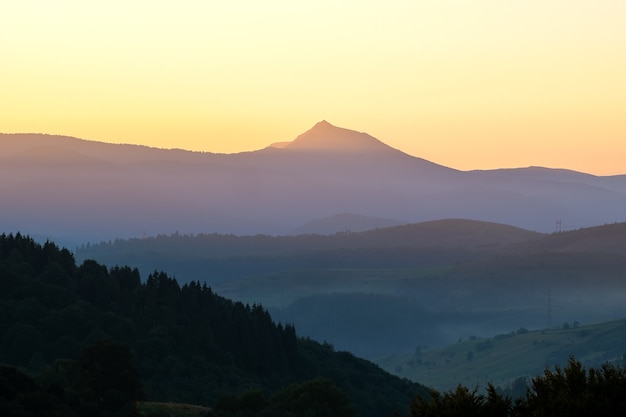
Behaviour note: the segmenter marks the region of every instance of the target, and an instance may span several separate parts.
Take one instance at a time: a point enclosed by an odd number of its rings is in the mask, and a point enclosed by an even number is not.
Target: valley
[[[562,322],[596,323],[625,317],[626,284],[623,273],[626,266],[626,224],[621,223],[550,234],[540,234],[504,225],[464,220],[442,220],[346,234],[272,237],[259,235],[238,237],[226,235],[166,236],[85,246],[76,253],[79,259],[95,258],[109,265],[132,264],[148,274],[148,265],[177,276],[208,283],[219,293],[240,301],[265,305],[277,320],[294,323],[303,334],[373,360],[396,353],[411,351],[418,346],[443,346],[471,336],[486,337],[520,328],[540,330]]]

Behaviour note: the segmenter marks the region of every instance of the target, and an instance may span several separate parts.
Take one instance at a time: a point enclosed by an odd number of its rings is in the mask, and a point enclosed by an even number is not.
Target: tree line
[[[427,392],[423,386],[390,375],[371,363],[344,352],[337,352],[329,345],[298,337],[294,326],[288,323],[276,323],[264,307],[232,301],[218,295],[206,284],[195,281],[180,285],[176,279],[156,270],[142,280],[138,270],[127,266],[106,267],[90,259],[77,266],[72,253],[49,242],[42,244],[19,234],[0,235],[0,363],[21,368],[45,387],[55,386],[74,396],[74,367],[69,365],[80,359],[85,348],[108,340],[127,346],[139,375],[146,398],[153,401],[179,402],[213,406],[223,398],[230,398],[251,390],[260,390],[268,399],[292,385],[325,378],[347,395],[356,415],[371,416],[387,414],[394,409],[406,409],[415,391]]]
[[[503,394],[490,383],[485,394],[479,393],[477,388],[472,390],[462,385],[443,394],[433,389],[428,396],[416,396],[410,406],[409,417],[560,417],[593,416],[626,416],[626,368],[606,363],[600,367],[586,369],[575,357],[570,357],[568,363],[564,368],[555,365],[554,370],[546,369],[543,375],[532,378],[524,396],[515,400]]]

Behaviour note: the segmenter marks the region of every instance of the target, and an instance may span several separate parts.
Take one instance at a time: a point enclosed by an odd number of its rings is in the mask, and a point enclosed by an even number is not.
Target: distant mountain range
[[[271,145],[264,149],[236,154],[220,154],[158,149],[141,146],[108,144],[67,137],[36,134],[0,134],[0,229],[7,231],[21,231],[38,236],[55,238],[62,243],[92,241],[179,232],[184,233],[287,234],[300,229],[307,233],[332,233],[332,229],[309,227],[313,219],[331,218],[341,213],[353,213],[360,216],[416,222],[446,218],[464,218],[509,224],[541,232],[554,231],[559,218],[562,229],[570,229],[626,220],[626,175],[602,177],[571,171],[535,167],[486,171],[459,171],[397,151],[367,134],[337,127],[323,120],[291,142]]]

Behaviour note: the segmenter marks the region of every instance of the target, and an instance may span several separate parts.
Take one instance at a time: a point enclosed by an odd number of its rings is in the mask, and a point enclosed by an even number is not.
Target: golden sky
[[[317,1],[107,0],[23,0],[4,3],[0,9],[0,131],[62,134],[103,141],[228,153],[262,148],[273,142],[291,140],[323,118],[338,126],[366,132],[407,153],[459,169],[481,169],[535,165],[569,168],[599,174],[626,174],[626,0],[557,0]]]

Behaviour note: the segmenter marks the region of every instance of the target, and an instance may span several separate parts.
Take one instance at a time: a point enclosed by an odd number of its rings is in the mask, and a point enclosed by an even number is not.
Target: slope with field
[[[625,364],[626,356],[626,319],[583,326],[578,323],[565,323],[558,328],[532,331],[523,328],[489,338],[470,337],[445,347],[432,349],[417,347],[413,352],[388,357],[377,362],[385,369],[400,376],[419,381],[440,390],[450,390],[460,384],[470,387],[478,386],[485,388],[488,382],[501,387],[507,387],[517,379],[540,375],[547,368],[551,368],[556,365],[565,366],[569,357],[573,356],[588,367],[599,367],[602,363],[609,362],[620,366]]]

